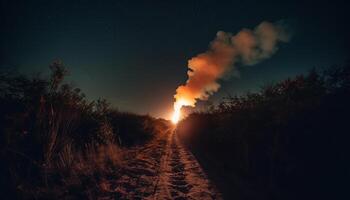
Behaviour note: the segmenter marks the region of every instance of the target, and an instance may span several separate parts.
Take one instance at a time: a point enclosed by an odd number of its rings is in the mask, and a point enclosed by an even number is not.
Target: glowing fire
[[[171,121],[175,124],[179,123],[178,122],[181,118],[181,109],[183,106],[187,106],[192,105],[189,102],[184,99],[181,99],[177,101],[174,104],[174,112],[172,116]]]
[[[180,119],[181,112],[181,108],[179,109],[174,109],[174,111],[171,121],[175,124],[177,124]]]

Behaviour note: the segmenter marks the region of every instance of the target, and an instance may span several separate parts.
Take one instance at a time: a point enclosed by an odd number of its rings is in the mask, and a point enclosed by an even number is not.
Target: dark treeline
[[[227,199],[343,199],[350,196],[348,192],[350,173],[349,117],[350,109],[350,65],[339,67],[333,67],[325,71],[319,72],[312,70],[307,74],[288,79],[262,88],[260,92],[245,94],[247,95],[229,97],[217,106],[209,108],[207,112],[194,113],[190,115],[178,125],[178,131],[185,142],[193,151],[203,166],[224,194]]]
[[[2,71],[0,75],[0,156],[1,163],[0,168],[0,190],[3,198],[10,198],[28,199],[41,198],[47,199],[67,197],[93,198],[96,192],[96,184],[103,178],[116,176],[118,168],[123,165],[123,150],[136,145],[141,145],[153,138],[161,130],[167,127],[166,121],[124,112],[120,112],[116,109],[111,108],[106,100],[88,101],[80,89],[64,82],[67,71],[61,61],[55,61],[50,65],[51,73],[50,78],[30,77],[6,71]]]

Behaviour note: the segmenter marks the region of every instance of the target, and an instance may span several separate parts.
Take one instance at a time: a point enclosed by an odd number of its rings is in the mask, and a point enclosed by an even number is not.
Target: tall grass
[[[178,124],[178,131],[185,143],[192,149],[203,165],[222,190],[227,199],[343,199],[348,196],[346,186],[349,178],[350,160],[348,156],[350,149],[348,143],[350,139],[349,135],[348,114],[350,110],[350,65],[342,67],[332,68],[324,72],[312,71],[308,74],[295,77],[262,88],[260,92],[226,98],[221,104],[205,112],[194,113]]]
[[[1,183],[0,188],[2,197],[10,199],[16,198],[25,199],[42,198],[46,199],[75,198],[96,198],[103,188],[106,179],[120,175],[117,171],[125,165],[123,149],[138,144],[142,144],[152,139],[160,123],[155,119],[149,116],[140,116],[135,114],[122,112],[112,108],[106,100],[100,99],[96,101],[87,101],[81,90],[63,82],[67,72],[61,61],[56,61],[50,66],[52,75],[48,78],[36,77],[32,78],[13,73],[2,72],[0,76],[0,110],[4,111],[0,115],[0,128],[1,132],[0,139],[0,157],[1,161],[0,170]]]

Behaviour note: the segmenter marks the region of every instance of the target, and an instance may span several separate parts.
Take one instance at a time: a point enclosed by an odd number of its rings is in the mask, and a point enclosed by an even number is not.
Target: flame
[[[177,124],[180,119],[181,113],[181,109],[174,109],[174,111],[171,121],[175,124]]]
[[[189,102],[184,99],[179,99],[178,101],[174,103],[174,110],[171,120],[174,124],[177,124],[178,122],[181,118],[181,109],[183,106],[187,106],[192,105]]]

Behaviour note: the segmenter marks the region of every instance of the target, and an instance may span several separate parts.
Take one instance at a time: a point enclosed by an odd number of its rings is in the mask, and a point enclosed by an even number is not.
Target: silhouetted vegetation
[[[124,164],[123,155],[124,149],[137,145],[143,144],[155,137],[156,133],[167,127],[167,122],[163,120],[158,120],[151,117],[122,112],[112,108],[106,100],[88,101],[80,89],[64,82],[67,71],[61,61],[54,61],[51,66],[51,78],[31,77],[24,76],[17,73],[2,71],[0,75],[0,128],[1,132],[0,139],[0,157],[1,161],[0,170],[0,190],[3,198],[35,199],[39,198],[50,199],[57,199],[73,197],[78,198],[93,198],[99,191],[101,180],[118,175],[118,171]]]
[[[209,109],[205,112],[193,113],[180,123],[177,128],[183,140],[193,151],[203,166],[222,191],[227,199],[345,199],[349,197],[347,189],[350,176],[349,140],[350,86],[350,65],[340,67],[334,67],[323,72],[311,71],[306,75],[302,75],[279,82],[262,88],[260,92],[226,98],[222,103]]]

